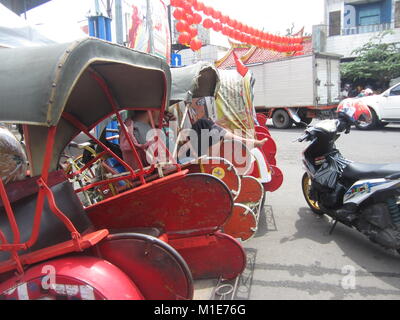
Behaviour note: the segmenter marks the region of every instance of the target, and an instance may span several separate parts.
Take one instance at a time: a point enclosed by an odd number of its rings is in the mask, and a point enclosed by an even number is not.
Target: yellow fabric
[[[216,97],[217,119],[216,123],[225,129],[234,132],[240,130],[245,137],[254,139],[254,130],[253,107],[251,84],[251,74],[248,72],[244,78],[238,73],[235,71],[220,71],[220,75],[221,85]]]

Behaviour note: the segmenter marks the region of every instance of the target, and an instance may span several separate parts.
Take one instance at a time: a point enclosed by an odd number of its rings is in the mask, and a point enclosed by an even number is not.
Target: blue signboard
[[[182,56],[179,54],[173,53],[171,57],[171,66],[174,67],[178,67],[182,66]]]

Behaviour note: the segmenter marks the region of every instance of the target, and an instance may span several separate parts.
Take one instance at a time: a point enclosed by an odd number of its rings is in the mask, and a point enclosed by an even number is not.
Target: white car
[[[357,129],[366,130],[382,127],[390,123],[400,123],[400,84],[395,85],[383,93],[379,95],[368,96],[360,99],[368,105],[371,111],[372,115],[372,122],[368,124],[363,124],[357,125]]]

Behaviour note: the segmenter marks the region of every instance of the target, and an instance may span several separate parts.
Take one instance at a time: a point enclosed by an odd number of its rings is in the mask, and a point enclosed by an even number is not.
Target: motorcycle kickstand
[[[329,235],[332,235],[334,231],[335,227],[336,228],[338,221],[339,220],[334,220],[334,222],[329,232]]]

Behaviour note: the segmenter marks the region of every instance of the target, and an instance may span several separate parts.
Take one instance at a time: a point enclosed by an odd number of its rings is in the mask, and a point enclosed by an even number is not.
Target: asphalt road
[[[333,299],[400,299],[400,256],[384,249],[372,243],[357,231],[338,224],[333,234],[329,235],[331,224],[330,219],[317,217],[308,208],[302,194],[300,181],[303,174],[301,156],[305,144],[291,142],[301,135],[302,129],[278,130],[270,128],[271,133],[278,146],[277,163],[285,175],[283,186],[276,192],[267,194],[265,214],[261,219],[257,237],[243,244],[255,259],[254,264],[250,263],[247,279],[238,285],[237,298],[254,300],[291,299],[297,300],[320,299],[326,300]],[[348,135],[344,135],[339,139],[337,146],[345,157],[358,162],[377,163],[400,162],[400,126],[391,125],[382,130],[365,132],[354,130]],[[197,298],[204,299],[214,283],[196,282]]]

